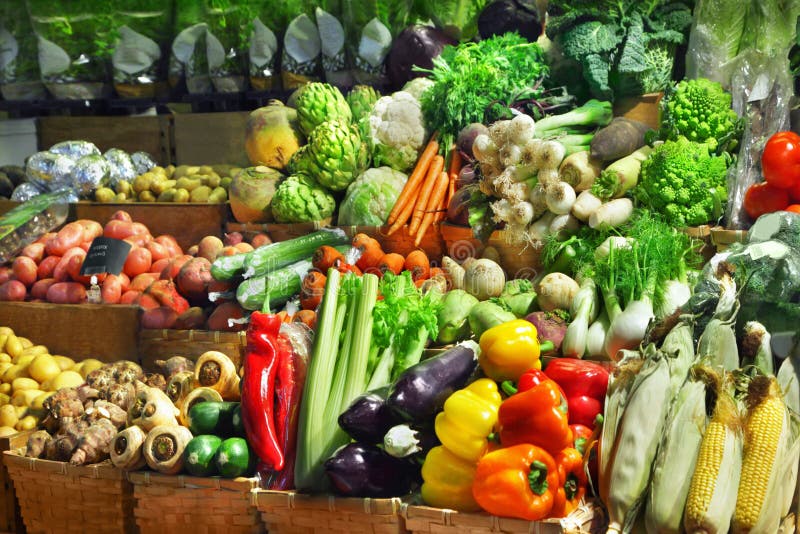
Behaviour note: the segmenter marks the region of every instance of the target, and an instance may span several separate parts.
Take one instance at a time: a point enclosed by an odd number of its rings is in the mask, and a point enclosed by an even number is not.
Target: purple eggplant
[[[360,395],[350,405],[338,418],[338,424],[350,437],[357,441],[372,444],[378,444],[383,442],[383,437],[389,429],[398,423],[386,403],[386,399],[389,388],[385,387]]]
[[[452,348],[437,356],[425,360],[404,371],[392,386],[386,403],[395,415],[406,421],[418,424],[428,424],[442,408],[446,399],[455,391],[464,387],[477,367],[476,343],[466,342]]]
[[[405,495],[410,492],[414,475],[413,471],[406,460],[392,457],[377,446],[363,443],[350,443],[337,450],[335,454],[325,462],[325,469],[335,491],[339,494],[350,497],[392,497]]]

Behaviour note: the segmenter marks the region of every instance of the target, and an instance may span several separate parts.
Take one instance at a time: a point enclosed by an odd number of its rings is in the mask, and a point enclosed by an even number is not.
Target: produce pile
[[[94,190],[94,200],[101,202],[131,202],[226,203],[232,178],[242,169],[228,165],[200,166],[189,166],[185,165],[161,167],[156,165],[131,180],[120,180],[106,184]]]

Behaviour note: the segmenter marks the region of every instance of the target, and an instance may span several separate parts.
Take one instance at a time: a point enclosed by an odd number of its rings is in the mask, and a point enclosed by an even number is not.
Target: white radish
[[[590,227],[594,229],[601,228],[618,227],[627,222],[633,213],[633,202],[627,198],[618,198],[602,205],[590,215],[588,222]]]

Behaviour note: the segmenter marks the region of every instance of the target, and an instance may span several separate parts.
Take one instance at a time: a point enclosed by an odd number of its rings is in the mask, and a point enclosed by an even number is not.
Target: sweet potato
[[[103,282],[101,290],[102,302],[109,304],[115,304],[119,303],[123,292],[122,289],[122,283],[118,276],[109,276]]]
[[[143,273],[133,278],[129,285],[129,290],[133,290],[142,292],[146,291],[153,282],[154,282],[159,278],[153,273]]]
[[[250,241],[251,245],[255,248],[257,248],[271,244],[272,242],[271,238],[267,234],[261,233],[257,233]]]
[[[254,248],[253,246],[247,243],[243,242],[233,246],[240,253],[246,253],[251,252],[255,249]]]
[[[127,222],[132,222],[132,219],[129,213],[123,210],[118,210],[111,216],[110,220],[115,220]]]
[[[173,257],[183,255],[183,251],[177,241],[173,236],[169,235],[162,235],[155,238],[155,241],[160,244],[167,248],[170,252],[170,257]]]
[[[207,259],[209,262],[213,262],[221,252],[224,247],[223,241],[215,236],[207,236],[202,238],[198,244],[198,251],[197,256]]]
[[[146,248],[150,251],[153,263],[163,259],[167,259],[171,257],[171,254],[169,249],[163,245],[155,241],[151,241],[146,244]]]
[[[83,240],[83,226],[76,222],[67,223],[54,237],[46,243],[45,250],[48,255],[55,255],[62,256],[71,248],[79,247]]]
[[[199,307],[191,307],[178,316],[172,328],[180,330],[186,330],[203,329],[205,326],[207,318],[203,309]]]
[[[24,247],[20,255],[32,259],[37,265],[43,260],[44,256],[45,248],[45,244],[36,242],[28,245]]]
[[[163,258],[153,262],[149,271],[151,273],[160,275],[163,271],[170,263],[173,260],[169,258]]]
[[[149,250],[143,247],[134,247],[129,253],[123,268],[123,272],[132,278],[140,274],[148,272],[152,264],[152,256]]]
[[[37,278],[37,266],[34,260],[26,256],[20,256],[15,258],[12,264],[12,269],[14,278],[22,283],[27,287],[31,287]]]
[[[30,292],[31,296],[36,299],[46,299],[48,289],[53,285],[59,281],[53,278],[46,278],[36,281],[32,286]]]
[[[24,284],[17,280],[10,280],[0,285],[0,301],[24,301],[26,296],[26,288]]]
[[[82,241],[91,243],[95,238],[103,235],[103,228],[98,222],[91,220],[84,219],[80,219],[74,222],[78,224],[82,227],[83,232],[83,236]]]
[[[86,289],[82,284],[74,282],[57,282],[49,287],[47,291],[46,298],[48,302],[59,304],[79,304],[86,301]]]
[[[146,310],[142,315],[141,322],[142,328],[151,329],[167,329],[172,328],[177,319],[177,315],[174,310],[167,307],[158,307]]]
[[[138,305],[141,297],[142,293],[141,291],[133,290],[128,290],[122,294],[119,303],[127,305]]]
[[[1,268],[0,266],[0,284],[2,284],[6,282],[12,278],[13,272],[11,268],[6,266],[2,266]]]
[[[192,256],[186,255],[181,255],[171,260],[167,267],[162,270],[160,277],[164,279],[174,280],[179,274],[181,269],[188,261],[192,260]]]
[[[182,267],[176,279],[176,284],[180,293],[190,301],[194,305],[206,304],[207,300],[207,291],[208,285],[213,278],[210,271],[211,262],[204,258],[194,258]]]
[[[229,324],[228,319],[241,319],[244,315],[244,310],[235,300],[229,302],[225,302],[215,308],[208,319],[207,326],[208,330],[221,331],[240,331],[245,329],[247,325],[238,323]]]
[[[154,309],[160,307],[161,305],[155,298],[150,295],[143,293],[140,298],[138,303],[140,307],[146,310]]]
[[[41,261],[38,266],[37,271],[37,279],[43,279],[52,277],[54,270],[61,260],[61,256],[48,256]]]
[[[181,296],[177,291],[173,282],[169,280],[157,280],[149,287],[145,293],[155,298],[162,306],[166,306],[172,309],[179,315],[189,309],[189,302]]]

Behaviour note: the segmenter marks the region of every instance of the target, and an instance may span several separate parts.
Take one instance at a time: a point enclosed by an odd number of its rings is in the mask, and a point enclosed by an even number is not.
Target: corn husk
[[[194,371],[195,385],[199,387],[207,387],[216,391],[222,396],[223,400],[230,401],[240,401],[240,379],[237,373],[235,365],[228,356],[218,351],[207,351],[198,358]],[[219,366],[219,375],[216,379],[210,380],[206,377],[206,371],[208,366]]]
[[[655,461],[645,517],[648,532],[663,534],[681,532],[683,512],[702,437],[707,423],[706,404],[706,383],[696,378],[691,378],[685,382],[671,408],[666,430]]]
[[[675,398],[678,394],[684,384],[689,373],[689,370],[695,361],[695,355],[693,333],[693,326],[688,318],[682,319],[665,337],[661,347],[661,351],[670,356],[668,360],[670,372],[670,398]]]
[[[795,441],[800,440],[800,424],[797,419],[800,412],[800,357],[796,356],[792,356],[785,359],[778,370],[777,377],[778,384],[783,392],[786,405],[790,413],[792,424],[792,428],[795,433]],[[787,496],[790,508],[792,500],[795,502],[795,518],[800,520],[800,474],[797,473],[800,466],[800,460],[791,467],[790,473],[795,479],[795,490],[792,494]]]
[[[771,346],[771,336],[762,323],[755,321],[748,321],[744,327],[744,335],[741,345],[742,366],[754,365],[762,374],[771,375],[775,372],[774,368],[773,357]]]
[[[740,306],[736,293],[736,283],[730,275],[726,274],[721,279],[721,291],[719,301],[712,317],[699,339],[696,353],[698,358],[703,358],[709,366],[716,368],[721,367],[727,371],[732,371],[739,367],[739,351],[735,331],[736,320]]]
[[[695,517],[689,513],[689,501],[698,482],[697,477],[693,475],[687,499],[684,521],[684,527],[687,532],[728,532],[734,510],[742,464],[742,456],[743,438],[739,408],[732,396],[727,384],[723,385],[723,376],[709,368],[704,368],[703,373],[709,389],[716,392],[717,398],[713,411],[712,421],[720,421],[724,426],[725,432],[722,458],[715,480],[708,508]],[[705,433],[704,440],[709,435]]]
[[[670,380],[668,358],[651,344],[645,350],[645,362],[635,379],[625,405],[623,414],[616,431],[613,454],[609,471],[607,508],[609,513],[609,533],[628,532],[635,520],[639,509],[644,502],[645,493],[650,479],[651,469],[665,425],[670,399]]]

